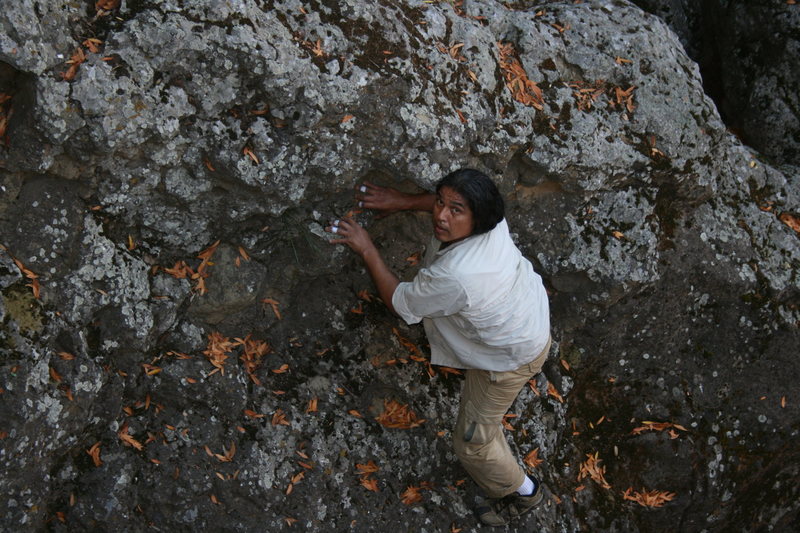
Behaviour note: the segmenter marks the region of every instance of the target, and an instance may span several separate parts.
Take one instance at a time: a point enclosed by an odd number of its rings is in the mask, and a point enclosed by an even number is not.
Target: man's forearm
[[[396,313],[392,304],[392,297],[396,288],[399,284],[399,280],[386,265],[376,248],[373,246],[361,254],[367,269],[377,289],[378,294],[390,311]]]
[[[405,195],[405,203],[404,210],[415,210],[432,212],[436,197],[436,195],[432,193],[424,193],[420,194],[409,194]]]

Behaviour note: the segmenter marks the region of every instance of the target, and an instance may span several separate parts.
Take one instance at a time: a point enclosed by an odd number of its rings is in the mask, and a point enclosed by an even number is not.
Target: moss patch
[[[7,315],[10,319],[16,322],[21,333],[38,333],[42,330],[43,324],[43,318],[39,302],[34,297],[29,288],[16,285],[9,288],[1,294]]]

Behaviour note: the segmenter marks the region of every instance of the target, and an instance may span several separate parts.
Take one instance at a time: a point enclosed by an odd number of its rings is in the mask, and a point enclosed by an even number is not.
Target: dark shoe
[[[497,499],[490,500],[486,505],[481,506],[476,509],[476,513],[480,521],[484,524],[491,526],[501,526],[506,525],[512,520],[526,513],[532,509],[542,501],[543,497],[541,486],[537,486],[535,491],[530,496],[522,496],[516,493]]]

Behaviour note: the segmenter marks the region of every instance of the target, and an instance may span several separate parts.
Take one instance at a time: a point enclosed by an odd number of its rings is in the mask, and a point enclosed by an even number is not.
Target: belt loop
[[[494,372],[495,371],[489,371],[489,378],[490,382],[496,382],[496,376]]]

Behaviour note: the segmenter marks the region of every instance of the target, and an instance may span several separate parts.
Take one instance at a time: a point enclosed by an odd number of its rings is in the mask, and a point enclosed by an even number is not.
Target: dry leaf
[[[394,400],[384,400],[384,411],[374,419],[382,425],[389,428],[406,429],[417,427],[424,423],[426,419],[418,419],[416,414],[410,409],[408,405],[402,405]]]
[[[368,490],[375,492],[380,492],[377,484],[377,480],[373,478],[360,478],[360,484]]]
[[[272,418],[271,422],[273,426],[284,425],[291,425],[286,419],[285,415],[282,409],[277,409]]]
[[[643,421],[641,426],[637,427],[632,430],[631,434],[636,435],[643,433],[647,431],[663,431],[668,429],[673,428],[683,431],[687,431],[686,428],[680,425],[667,422],[663,422]]]
[[[787,213],[783,213],[779,216],[779,220],[785,224],[790,228],[796,232],[800,233],[800,218],[791,214]]]
[[[86,450],[86,452],[92,459],[95,466],[98,467],[102,465],[102,461],[100,457],[100,443],[98,440],[93,446]]]
[[[95,3],[95,7],[97,11],[110,11],[117,8],[120,4],[120,0],[97,0]]]
[[[279,310],[279,303],[277,300],[270,298],[266,298],[261,300],[261,302],[270,305],[277,319],[280,320],[282,319],[281,314]]]
[[[506,83],[506,86],[512,94],[513,98],[519,102],[525,105],[531,106],[539,110],[543,110],[544,103],[541,91],[537,84],[529,79],[520,61],[516,56],[516,51],[512,43],[506,43],[498,42],[499,65]]]
[[[599,457],[599,451],[594,454],[586,454],[587,460],[580,464],[580,471],[577,478],[579,481],[585,477],[589,477],[596,482],[602,487],[609,490],[611,487],[606,480],[604,476],[606,470],[605,466],[600,467],[599,463],[602,461]]]
[[[534,469],[541,465],[544,461],[538,457],[539,448],[538,447],[532,450],[523,458],[523,462],[528,466],[533,469]]]
[[[309,401],[305,412],[308,413],[317,412],[318,408],[317,406],[318,400],[316,397],[312,397]]]
[[[126,445],[131,446],[140,451],[144,449],[144,445],[128,434],[128,424],[129,423],[125,422],[120,430],[119,429],[118,435],[119,439]]]
[[[356,468],[360,476],[366,477],[379,471],[379,468],[375,462],[370,460],[365,464],[361,464],[357,463]]]
[[[349,114],[346,115],[345,114],[341,120],[341,123],[345,123],[355,118],[353,115]]]
[[[633,491],[632,487],[629,488],[621,494],[625,500],[633,501],[645,507],[662,507],[665,503],[674,499],[677,494],[664,491],[660,491],[656,490],[648,491],[644,489],[640,492]]]
[[[285,363],[280,366],[280,367],[276,369],[273,369],[270,371],[276,374],[281,374],[285,373],[289,371],[289,365]]]
[[[258,158],[251,148],[247,146],[246,145],[243,149],[242,153],[247,156],[256,164],[260,164],[260,162]]]
[[[548,382],[548,387],[547,391],[548,395],[554,398],[561,403],[564,403],[564,399],[552,383]]]
[[[420,491],[420,487],[408,486],[406,490],[401,494],[401,500],[404,504],[409,505],[422,501],[422,497]]]

